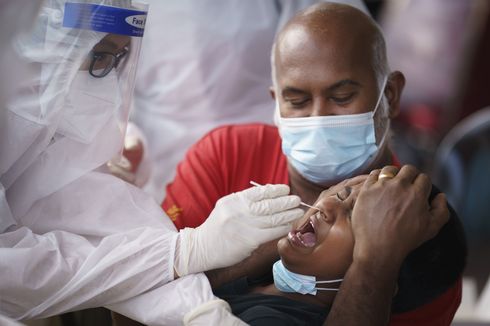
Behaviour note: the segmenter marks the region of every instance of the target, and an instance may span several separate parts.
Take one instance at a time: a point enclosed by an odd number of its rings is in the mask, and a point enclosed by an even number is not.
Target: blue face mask
[[[315,276],[311,276],[294,273],[290,271],[283,265],[282,260],[278,260],[273,266],[273,272],[274,284],[276,288],[282,292],[295,293],[316,295],[317,290],[338,291],[338,288],[332,288],[316,287],[317,284],[340,283],[344,279],[340,279],[321,281],[316,281]]]
[[[276,101],[276,118],[282,140],[282,150],[294,168],[304,177],[313,183],[324,184],[343,179],[351,175],[357,170],[368,165],[374,159],[378,149],[384,143],[389,127],[387,126],[379,147],[376,145],[374,121],[373,117],[381,101],[387,81],[386,76],[375,108],[370,112],[360,114],[329,116],[318,116],[299,118],[281,118],[278,105]]]

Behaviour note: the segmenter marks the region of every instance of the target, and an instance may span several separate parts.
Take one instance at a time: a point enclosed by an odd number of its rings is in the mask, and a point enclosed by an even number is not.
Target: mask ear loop
[[[379,150],[383,145],[385,142],[390,129],[391,120],[389,119],[382,138],[379,143],[380,144],[376,144],[377,149],[378,149],[376,154],[375,154],[362,165],[357,171],[361,171],[371,164],[373,162],[377,160],[381,152]],[[380,104],[383,99],[385,87],[386,87],[388,79],[388,76],[385,76],[381,89],[381,91],[378,97],[377,102],[375,109],[370,113],[372,113],[371,118],[373,121],[373,129],[374,127],[374,116]]]
[[[379,97],[376,106],[375,110],[373,112],[373,121],[374,119],[374,115],[379,106],[379,105],[384,98],[384,92],[387,84],[388,78],[388,76],[385,76]],[[380,141],[378,147],[379,149],[383,146],[385,142],[390,129],[391,123],[391,118],[390,120],[387,116],[388,119],[383,136]],[[388,108],[388,104],[386,102],[386,108]]]
[[[388,75],[386,75],[383,81],[380,94],[379,95],[376,106],[374,111],[372,111],[372,118],[374,122],[374,117],[376,112],[384,97],[384,93],[387,83],[388,79]],[[377,144],[378,149],[382,147],[383,146],[385,142],[390,129],[391,121],[388,117],[387,125],[386,125],[384,133],[378,145]],[[376,160],[376,156],[374,156],[371,162],[375,160]]]
[[[314,283],[319,284],[324,284],[335,283],[342,282],[343,280],[343,278],[339,279],[338,279],[323,281],[317,281]],[[325,288],[317,287],[314,289],[318,290],[333,291],[339,291],[339,289],[337,288]]]
[[[385,88],[387,84],[388,76],[385,76],[381,89],[380,93],[378,97],[374,111],[371,112],[373,112],[372,116],[374,119],[374,116],[379,106],[384,95]]]

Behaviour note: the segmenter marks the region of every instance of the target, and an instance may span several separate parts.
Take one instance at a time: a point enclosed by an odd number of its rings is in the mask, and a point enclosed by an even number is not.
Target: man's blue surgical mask
[[[328,280],[322,281],[316,281],[315,276],[311,276],[294,273],[290,271],[283,265],[282,260],[278,260],[273,266],[273,274],[274,284],[276,288],[282,292],[293,293],[316,295],[317,290],[338,291],[338,286],[334,288],[317,287],[317,283],[318,284],[341,283],[343,279]]]
[[[289,161],[302,176],[313,183],[324,184],[339,180],[352,175],[355,171],[366,166],[373,161],[379,149],[384,142],[388,133],[388,124],[378,147],[376,143],[374,116],[381,102],[387,81],[385,76],[376,105],[373,111],[359,114],[328,116],[318,116],[295,118],[284,118],[280,117],[279,107],[276,101],[276,119],[282,140],[282,149]]]

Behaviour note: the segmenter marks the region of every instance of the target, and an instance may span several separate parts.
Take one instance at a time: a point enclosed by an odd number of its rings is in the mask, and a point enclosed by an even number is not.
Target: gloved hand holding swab
[[[300,204],[301,205],[306,206],[304,207],[312,208],[316,210],[321,211],[319,208],[309,205],[301,201]],[[250,185],[251,184],[255,186],[260,186],[262,185],[254,181],[250,181]]]

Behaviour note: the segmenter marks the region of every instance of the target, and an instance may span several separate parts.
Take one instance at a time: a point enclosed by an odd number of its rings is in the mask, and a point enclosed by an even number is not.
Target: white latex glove
[[[184,317],[183,324],[186,326],[201,326],[216,325],[239,326],[244,326],[249,325],[242,321],[231,313],[231,309],[228,303],[223,300],[217,298],[217,299],[207,302],[199,306],[195,309],[187,313]]]
[[[303,216],[303,211],[299,209],[300,197],[293,195],[289,195],[289,186],[285,185],[269,185],[254,187],[224,197],[219,200],[207,220],[196,229],[186,228],[180,231],[176,251],[174,269],[179,276],[230,266],[241,261],[250,255],[253,250],[263,243],[281,237],[291,230],[290,222]]]

